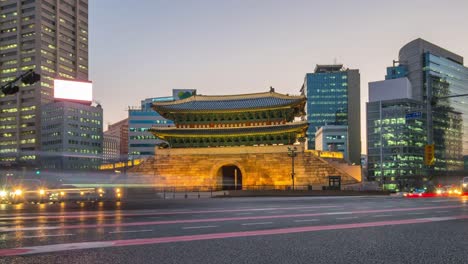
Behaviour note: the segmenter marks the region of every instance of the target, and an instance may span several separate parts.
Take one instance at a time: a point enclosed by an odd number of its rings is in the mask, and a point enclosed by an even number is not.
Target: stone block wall
[[[129,177],[140,174],[147,176],[152,175],[156,186],[173,186],[186,187],[201,186],[217,188],[222,187],[222,166],[237,166],[242,173],[242,185],[244,189],[253,186],[265,185],[274,186],[291,186],[291,176],[292,160],[288,155],[287,146],[259,146],[256,147],[197,148],[183,149],[157,149],[154,157],[147,160],[138,166],[133,168],[129,172]],[[295,176],[295,186],[302,186],[308,185],[319,186],[328,185],[328,176],[342,176],[342,184],[353,184],[359,182],[355,178],[324,160],[317,157],[309,152],[304,152],[302,146],[298,146],[297,155],[294,160]]]

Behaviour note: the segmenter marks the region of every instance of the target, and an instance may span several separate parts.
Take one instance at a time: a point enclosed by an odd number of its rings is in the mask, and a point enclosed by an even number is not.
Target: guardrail
[[[208,198],[226,196],[231,192],[243,192],[247,191],[252,192],[262,192],[266,191],[281,192],[287,192],[304,193],[312,191],[332,190],[339,191],[339,188],[319,185],[297,185],[293,187],[290,185],[245,185],[241,186],[227,185],[222,186],[168,186],[160,187],[148,186],[145,188],[130,188],[126,189],[127,197],[130,198],[145,198],[157,196],[158,198],[165,199],[193,199]]]

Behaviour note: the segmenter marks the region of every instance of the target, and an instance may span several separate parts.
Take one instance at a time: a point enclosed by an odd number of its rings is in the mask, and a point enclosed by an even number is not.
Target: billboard
[[[59,100],[85,102],[92,102],[93,97],[92,94],[92,82],[83,82],[64,80],[54,79],[54,98]]]

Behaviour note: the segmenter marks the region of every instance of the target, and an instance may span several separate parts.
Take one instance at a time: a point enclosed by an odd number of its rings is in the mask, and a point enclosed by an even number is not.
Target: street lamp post
[[[291,173],[292,185],[292,190],[296,189],[295,188],[295,180],[294,163],[294,159],[297,154],[297,149],[296,147],[290,148],[292,147],[288,147],[288,155],[291,157],[292,161],[292,165],[291,163],[292,169]]]

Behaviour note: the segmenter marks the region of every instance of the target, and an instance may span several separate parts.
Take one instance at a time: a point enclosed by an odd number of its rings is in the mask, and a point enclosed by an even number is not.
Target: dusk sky
[[[164,1],[150,0],[91,0],[89,4],[89,21],[90,78],[94,83],[94,98],[103,104],[105,129],[107,125],[127,117],[127,106],[137,106],[143,98],[171,95],[172,89],[193,88],[200,94],[236,94],[268,91],[271,85],[280,93],[298,94],[306,72],[313,72],[316,64],[341,63],[346,67],[360,70],[361,75],[362,113],[367,99],[368,82],[384,79],[386,67],[391,65],[393,59],[397,59],[399,49],[411,40],[420,37],[468,58],[468,0],[396,0],[390,1],[368,0],[330,0],[248,1],[208,0],[186,1],[168,0]]]

